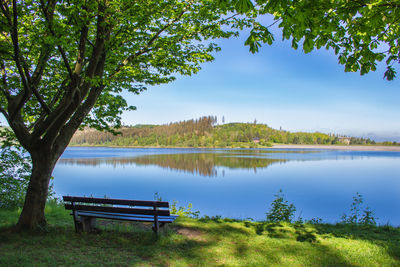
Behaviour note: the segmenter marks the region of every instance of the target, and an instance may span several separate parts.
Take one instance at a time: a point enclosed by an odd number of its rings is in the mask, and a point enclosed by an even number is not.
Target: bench
[[[169,202],[157,201],[129,200],[101,198],[84,197],[62,196],[65,203],[65,209],[70,210],[74,220],[75,230],[77,232],[85,231],[86,232],[92,232],[96,230],[95,224],[96,222],[96,218],[116,220],[147,222],[154,222],[152,229],[157,235],[159,230],[159,229],[167,223],[171,223],[179,216],[175,215],[170,215],[169,206]]]

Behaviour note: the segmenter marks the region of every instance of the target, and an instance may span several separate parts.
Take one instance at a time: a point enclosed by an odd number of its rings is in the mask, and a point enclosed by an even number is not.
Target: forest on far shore
[[[270,147],[273,143],[282,144],[323,144],[327,145],[331,144],[340,145],[373,145],[378,143],[370,139],[356,137],[342,136],[335,134],[329,134],[317,132],[312,133],[306,132],[291,132],[283,130],[277,130],[270,127],[265,124],[259,124],[255,121],[252,123],[238,123],[216,124],[218,119],[214,116],[205,116],[198,119],[194,119],[161,125],[146,125],[124,126],[117,130],[118,134],[109,133],[87,128],[76,132],[69,145],[85,145],[94,146],[98,145],[107,146],[126,146],[177,147],[207,147],[211,148],[238,147]],[[378,144],[385,145],[399,145],[395,142],[384,142]]]

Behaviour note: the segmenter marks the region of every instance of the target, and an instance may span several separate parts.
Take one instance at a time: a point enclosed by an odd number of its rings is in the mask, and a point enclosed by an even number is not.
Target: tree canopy
[[[269,14],[273,16],[273,24],[277,23],[282,31],[282,39],[291,41],[292,48],[297,49],[301,44],[305,53],[321,48],[332,49],[338,57],[338,62],[345,66],[345,71],[358,72],[362,75],[375,70],[378,62],[385,61],[387,69],[383,76],[388,80],[393,80],[396,76],[396,66],[400,61],[400,2],[391,0],[296,0],[258,0],[254,1],[246,0],[220,0],[221,5],[230,5],[235,7],[238,12],[251,14],[255,12],[258,15]],[[274,37],[265,24],[254,22],[250,35],[246,42],[251,52],[255,53],[263,43],[273,44]]]

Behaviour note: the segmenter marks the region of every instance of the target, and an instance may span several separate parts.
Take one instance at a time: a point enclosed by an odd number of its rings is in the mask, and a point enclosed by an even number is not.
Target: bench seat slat
[[[82,197],[67,196],[63,196],[63,201],[76,202],[92,203],[97,204],[112,204],[117,205],[138,206],[143,206],[152,207],[155,205],[156,207],[160,207],[169,208],[169,203],[164,201],[155,201],[135,200],[113,199],[102,198]]]
[[[78,209],[77,214],[78,215],[89,214],[93,214],[93,216],[98,215],[102,215],[100,214],[107,215],[111,215],[109,216],[115,215],[121,217],[130,217],[134,216],[140,218],[138,217],[145,218],[150,218],[154,220],[154,215],[136,215],[120,213],[108,212],[87,211],[79,211]],[[171,215],[167,216],[158,216],[158,218],[176,218],[179,216],[177,215]]]
[[[118,220],[134,221],[149,222],[154,222],[154,217],[152,216],[147,217],[141,216],[129,215],[131,216],[122,216],[117,214],[113,214],[97,213],[89,212],[77,211],[77,215],[79,216],[90,217],[100,218]],[[173,222],[176,218],[176,216],[159,216],[158,218],[159,222]]]
[[[105,212],[118,213],[130,214],[149,215],[154,215],[155,211],[151,209],[128,208],[120,207],[98,206],[83,205],[79,205],[65,204],[65,208],[69,210],[93,211]],[[168,210],[158,210],[156,211],[158,216],[168,216],[170,215],[170,211]]]

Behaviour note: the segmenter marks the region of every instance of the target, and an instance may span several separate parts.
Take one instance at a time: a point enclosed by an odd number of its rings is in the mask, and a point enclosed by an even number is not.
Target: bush
[[[14,209],[22,207],[29,181],[31,169],[31,161],[27,153],[19,144],[15,142],[15,138],[10,130],[6,128],[0,129],[0,137],[2,140],[0,155],[0,208]]]
[[[271,207],[269,211],[266,215],[267,215],[267,221],[274,222],[292,222],[294,216],[294,212],[297,210],[293,204],[289,204],[287,200],[285,200],[284,195],[281,189],[280,190],[275,196],[275,200],[271,203]]]
[[[378,218],[374,217],[373,212],[368,206],[361,212],[361,205],[363,204],[364,200],[363,201],[363,196],[357,192],[353,199],[350,210],[350,215],[343,214],[342,217],[342,223],[351,224],[372,225],[376,225],[376,221],[377,219]]]
[[[173,201],[170,205],[170,213],[176,215],[180,215],[178,216],[185,217],[198,218],[200,213],[200,211],[194,211],[192,210],[193,206],[191,202],[190,204],[189,202],[188,207],[183,206],[179,206],[178,208],[178,201],[174,200]],[[161,196],[160,196],[157,191],[154,195],[154,200],[159,201],[163,201]]]
[[[171,204],[170,206],[170,210],[171,214],[180,215],[178,216],[185,217],[198,218],[199,216],[200,211],[194,211],[192,210],[193,206],[190,202],[188,205],[188,207],[186,207],[182,206],[178,207],[178,203],[175,199]]]

